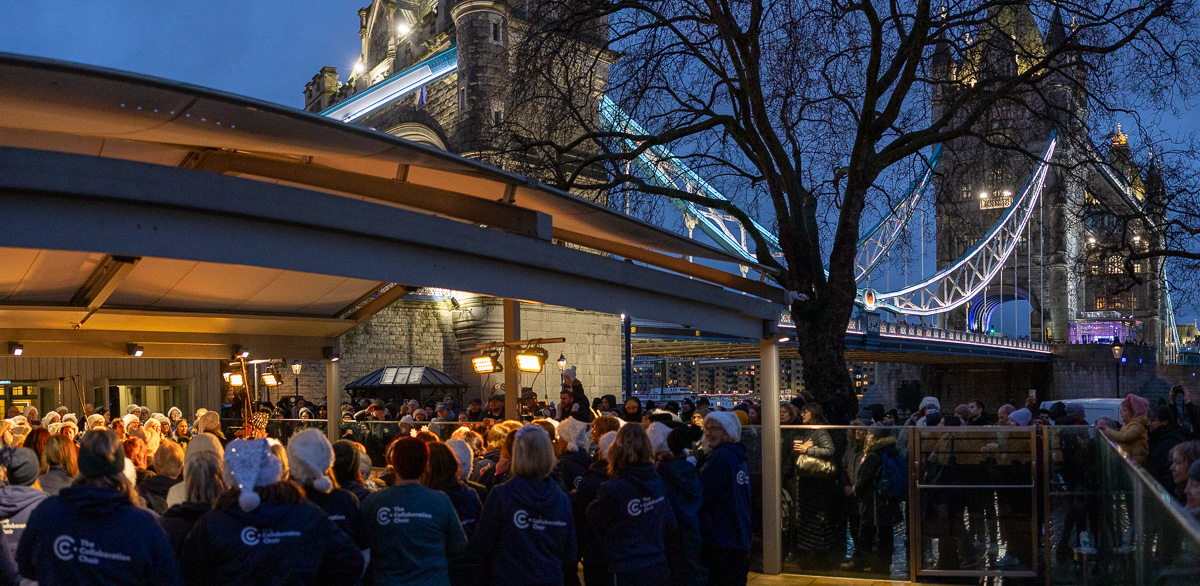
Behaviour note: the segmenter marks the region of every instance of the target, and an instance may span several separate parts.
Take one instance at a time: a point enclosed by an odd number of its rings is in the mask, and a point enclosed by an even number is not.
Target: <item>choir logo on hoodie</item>
[[[642,498],[634,498],[627,503],[627,511],[630,516],[638,516],[644,512],[648,513],[652,511],[656,505],[664,501],[666,497],[660,497],[656,498],[650,497],[644,497]]]
[[[67,535],[60,535],[53,542],[53,551],[56,557],[63,561],[71,561],[77,559],[81,563],[99,565],[102,560],[108,560],[124,562],[131,562],[131,557],[125,554],[112,552],[106,552],[97,548],[95,543],[86,539],[80,539],[78,545],[74,537]]]
[[[240,536],[242,542],[248,546],[255,546],[261,544],[277,544],[284,538],[301,537],[301,532],[297,531],[262,531],[255,527],[247,526],[241,532]]]
[[[532,526],[533,529],[541,531],[549,527],[564,527],[568,524],[563,521],[556,521],[547,519],[535,518],[531,518],[526,510],[520,509],[514,513],[513,518],[514,525],[520,529],[526,529]]]

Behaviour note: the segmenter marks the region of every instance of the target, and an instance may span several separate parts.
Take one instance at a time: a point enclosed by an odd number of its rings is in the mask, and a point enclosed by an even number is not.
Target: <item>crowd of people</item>
[[[249,433],[226,437],[216,412],[201,411],[189,425],[176,408],[161,417],[133,404],[115,420],[101,409],[87,413],[82,432],[74,415],[57,412],[30,425],[31,410],[4,421],[0,454],[0,511],[4,545],[0,552],[0,584],[434,584],[745,584],[749,570],[752,496],[746,448],[741,442],[745,412],[713,411],[685,420],[667,410],[619,417],[589,407],[576,380],[564,380],[572,401],[559,404],[555,414],[526,421],[495,419],[480,433],[478,426],[455,425],[448,435],[417,427],[387,444],[385,470],[372,469],[364,447],[346,439],[331,443],[320,429],[299,429],[284,444],[258,435],[267,417],[253,416]]]

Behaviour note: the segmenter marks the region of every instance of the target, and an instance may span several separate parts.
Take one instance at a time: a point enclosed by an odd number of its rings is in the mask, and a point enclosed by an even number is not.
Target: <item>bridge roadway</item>
[[[846,360],[858,361],[946,364],[986,362],[1051,362],[1050,345],[1034,341],[1012,339],[1007,337],[882,321],[878,315],[870,314],[850,320],[847,328]],[[634,320],[632,341],[633,353],[638,356],[737,358],[759,358],[759,341],[718,335],[676,325]],[[781,358],[799,359],[797,343],[793,338],[779,345]],[[780,324],[781,336],[788,336],[794,327],[785,322]]]

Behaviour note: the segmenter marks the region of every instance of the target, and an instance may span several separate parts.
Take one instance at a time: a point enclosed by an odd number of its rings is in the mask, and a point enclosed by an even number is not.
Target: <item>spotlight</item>
[[[333,347],[323,347],[323,357],[327,360],[332,362],[336,362],[340,360],[340,351],[335,350]]]
[[[239,345],[234,345],[233,359],[243,358],[248,358],[250,354],[249,349]]]
[[[23,345],[17,342],[8,342],[8,353],[14,356],[19,356],[23,355],[24,348]]]
[[[262,373],[261,378],[264,385],[271,387],[279,385],[279,377],[275,372],[273,366]]]
[[[504,371],[503,367],[499,360],[499,352],[493,350],[491,351],[486,351],[479,355],[472,357],[472,365],[475,372],[479,374],[486,374]]]
[[[541,348],[534,347],[532,348],[526,348],[516,355],[517,369],[523,372],[540,373],[544,364],[548,357],[548,352]]]
[[[229,378],[229,382],[231,386],[236,387],[240,387],[244,385],[245,381],[243,375],[240,373],[231,373]]]
[[[129,343],[127,346],[127,352],[129,356],[136,357],[142,357],[144,352],[144,348],[138,344]]]

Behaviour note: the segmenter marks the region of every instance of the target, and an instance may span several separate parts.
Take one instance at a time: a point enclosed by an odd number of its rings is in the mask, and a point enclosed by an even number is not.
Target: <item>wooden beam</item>
[[[194,162],[197,169],[221,173],[239,173],[275,179],[354,194],[398,204],[419,210],[462,220],[516,234],[548,240],[551,232],[551,218],[543,213],[450,190],[308,164],[258,157],[237,153],[211,151]]]
[[[90,312],[94,312],[101,307],[129,274],[140,260],[140,257],[106,255],[97,265],[92,273],[81,287],[73,296],[70,302],[72,306],[86,307]]]
[[[321,360],[323,348],[336,345],[338,338],[315,336],[286,336],[125,331],[105,330],[14,329],[0,329],[0,338],[20,341],[25,348],[25,357],[85,357],[89,358],[128,357],[128,344],[134,343],[144,347],[145,357],[158,358],[229,359],[235,346],[247,347],[258,357]]]
[[[783,298],[783,290],[775,286],[749,279],[710,267],[650,250],[563,229],[555,228],[554,235],[556,239],[606,252],[707,281],[721,286],[751,294],[779,303]]]
[[[416,289],[397,284],[393,284],[390,288],[380,292],[376,297],[351,313],[347,318],[357,324],[365,322],[382,310]]]

